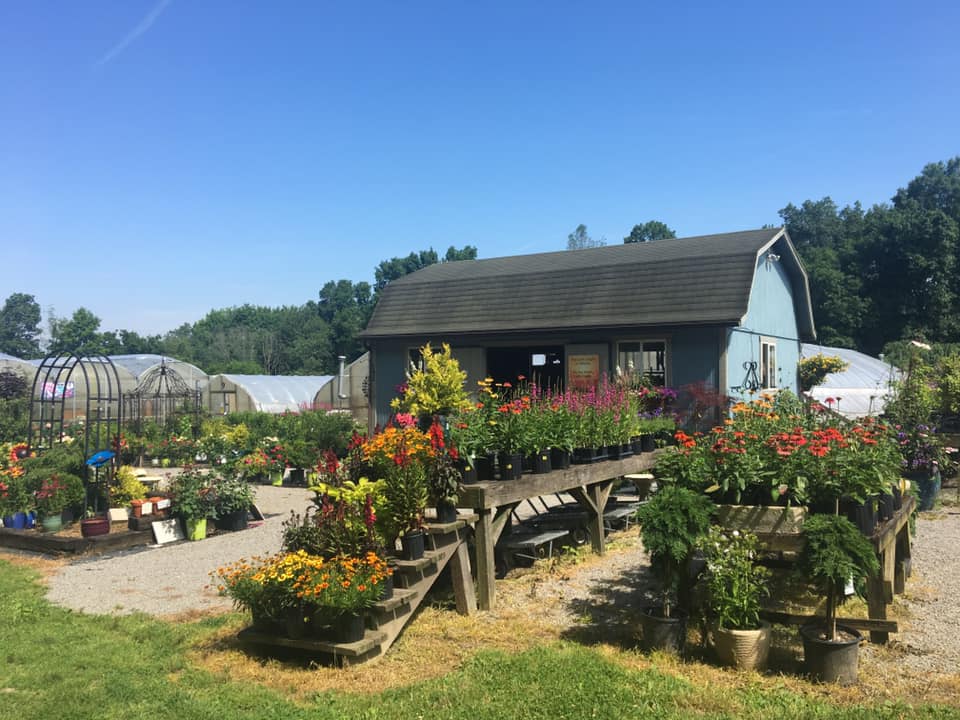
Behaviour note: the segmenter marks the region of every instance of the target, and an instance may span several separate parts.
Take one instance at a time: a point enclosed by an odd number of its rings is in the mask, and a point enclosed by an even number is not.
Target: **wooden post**
[[[493,608],[495,601],[495,569],[493,523],[495,508],[479,508],[475,510],[479,516],[475,526],[476,538],[477,572],[478,604],[480,610],[488,611]]]
[[[462,540],[459,544],[455,553],[450,560],[451,577],[458,613],[462,615],[473,615],[477,610],[477,600],[470,565],[469,555],[466,541]]]
[[[603,516],[608,499],[613,486],[614,479],[608,479],[585,487],[571,488],[570,493],[586,511],[588,516],[588,527],[591,538],[591,543],[593,551],[602,556],[605,552],[605,538]]]

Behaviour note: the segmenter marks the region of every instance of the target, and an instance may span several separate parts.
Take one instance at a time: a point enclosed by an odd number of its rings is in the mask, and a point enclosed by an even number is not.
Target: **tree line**
[[[34,296],[23,292],[9,295],[0,311],[0,351],[26,360],[55,352],[76,352],[86,355],[161,354],[193,363],[209,374],[224,373],[295,375],[334,374],[339,367],[338,355],[345,355],[350,362],[364,352],[358,334],[366,326],[380,294],[390,281],[437,262],[476,259],[478,248],[467,245],[462,248],[450,247],[443,256],[430,249],[382,261],[374,268],[374,283],[346,280],[327,281],[319,290],[317,299],[298,306],[269,307],[249,305],[212,310],[196,323],[186,323],[162,335],[142,335],[129,330],[102,331],[100,318],[81,306],[69,317],[59,317],[51,312],[48,318],[49,340],[41,343],[41,309]]]
[[[894,194],[890,202],[877,204],[865,211],[859,202],[840,208],[830,197],[804,201],[799,207],[790,203],[778,212],[807,270],[818,337],[821,344],[855,349],[873,355],[884,351],[891,357],[907,357],[902,344],[910,339],[939,344],[960,343],[960,174],[960,156],[946,161],[927,164],[919,175]],[[665,223],[655,220],[634,226],[624,243],[657,241],[677,237]],[[568,235],[567,248],[573,250],[606,245],[605,239],[593,239],[583,223]]]
[[[841,208],[829,197],[786,206],[778,212],[807,268],[819,340],[823,345],[853,348],[873,355],[901,347],[904,339],[934,343],[960,343],[960,166],[960,157],[929,164],[886,202],[865,210],[858,201]],[[209,373],[227,372],[261,374],[330,374],[337,370],[339,354],[353,360],[364,351],[357,335],[366,325],[380,294],[390,281],[434,263],[477,258],[476,247],[451,248],[441,257],[433,248],[380,262],[374,269],[374,283],[340,280],[324,283],[316,299],[299,306],[269,307],[249,305],[213,310],[196,323],[187,323],[163,335],[142,335],[128,330],[101,331],[99,317],[81,307],[70,318],[49,317],[49,343],[41,348],[41,309],[31,294],[13,293],[0,309],[0,351],[22,358],[38,357],[45,351],[79,350],[88,354],[164,354],[194,363]],[[676,233],[662,221],[653,220],[633,226],[624,243],[670,240]],[[582,223],[566,238],[569,249],[601,246],[606,240],[592,238]]]

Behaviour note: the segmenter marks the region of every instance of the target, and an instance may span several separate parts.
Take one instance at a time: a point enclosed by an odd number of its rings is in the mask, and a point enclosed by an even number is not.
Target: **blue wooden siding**
[[[768,262],[764,253],[757,264],[747,313],[740,327],[728,331],[727,361],[726,365],[727,385],[726,392],[736,397],[742,395],[732,388],[743,385],[747,374],[745,363],[756,362],[758,377],[761,354],[761,337],[771,338],[776,344],[777,372],[777,385],[779,389],[787,389],[797,392],[796,370],[800,352],[800,345],[793,293],[788,275],[780,262]]]
[[[408,359],[408,344],[404,342],[378,342],[376,346],[371,353],[371,360],[374,366],[374,376],[372,405],[375,411],[375,424],[382,426],[386,423],[392,412],[390,405],[391,400],[396,396],[396,387],[406,381],[406,370]]]
[[[690,328],[676,330],[671,333],[668,348],[668,361],[670,365],[669,384],[676,388],[696,383],[701,381],[713,388],[719,388],[720,343],[721,339],[718,334],[722,331],[715,328]]]

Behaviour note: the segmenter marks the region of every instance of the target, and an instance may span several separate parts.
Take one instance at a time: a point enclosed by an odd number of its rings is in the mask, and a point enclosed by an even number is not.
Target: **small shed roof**
[[[576,250],[434,264],[388,284],[362,337],[366,338],[506,333],[536,330],[719,324],[738,325],[746,314],[758,255],[775,246],[792,278],[798,323],[804,340],[815,338],[806,274],[784,229],[777,228]]]
[[[803,343],[801,347],[803,357],[810,357],[819,353],[830,356],[837,356],[849,366],[843,371],[828,375],[822,383],[808,393],[819,402],[824,403],[829,398],[839,402],[831,403],[832,407],[847,417],[860,417],[868,415],[877,415],[883,412],[887,400],[891,393],[890,383],[900,378],[900,372],[891,365],[879,359],[851,349],[825,346]]]
[[[222,374],[226,379],[246,391],[257,408],[263,412],[280,413],[286,411],[297,411],[304,405],[311,405],[319,389],[334,376],[285,376]]]

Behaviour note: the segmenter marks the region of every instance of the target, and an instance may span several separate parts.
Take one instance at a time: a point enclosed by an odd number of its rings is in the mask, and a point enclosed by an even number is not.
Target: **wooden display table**
[[[472,508],[478,517],[476,525],[476,553],[478,596],[478,605],[481,610],[491,610],[495,604],[495,564],[494,547],[513,511],[520,503],[529,498],[569,492],[586,511],[593,550],[602,555],[605,549],[604,530],[604,512],[614,481],[625,475],[644,471],[654,466],[658,452],[635,455],[621,460],[604,461],[587,465],[574,465],[569,469],[538,475],[524,475],[520,480],[483,482],[464,486],[458,505]]]

